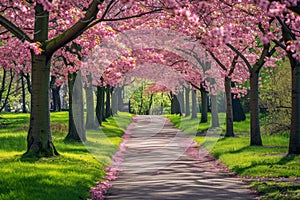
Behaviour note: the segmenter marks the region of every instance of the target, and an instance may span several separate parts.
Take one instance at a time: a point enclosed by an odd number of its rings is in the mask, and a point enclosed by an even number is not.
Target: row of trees
[[[50,71],[63,77],[61,81],[69,78],[81,68],[80,61],[87,57],[90,51],[106,39],[110,41],[115,32],[144,27],[160,27],[175,30],[191,37],[209,53],[216,62],[206,71],[208,55],[197,53],[192,47],[180,48],[190,55],[197,63],[186,59],[181,62],[183,55],[177,51],[177,57],[167,51],[158,53],[167,61],[163,64],[173,67],[180,72],[180,77],[188,81],[196,89],[213,94],[220,88],[215,87],[223,84],[227,95],[227,136],[233,136],[232,122],[231,95],[231,82],[238,84],[233,90],[238,96],[244,94],[246,89],[238,86],[250,78],[251,145],[262,145],[260,134],[258,98],[259,74],[263,66],[273,66],[275,61],[272,57],[278,52],[287,54],[290,61],[292,72],[292,110],[291,133],[289,153],[294,154],[300,154],[300,115],[298,107],[300,103],[299,92],[299,53],[300,46],[297,40],[299,27],[299,9],[296,0],[284,1],[262,1],[249,0],[245,2],[212,0],[206,2],[198,1],[176,1],[172,0],[158,1],[101,1],[97,0],[88,2],[68,1],[62,4],[45,0],[18,3],[4,2],[0,3],[1,45],[1,64],[4,69],[12,68],[16,70],[31,71],[32,78],[31,109],[30,127],[28,134],[28,155],[52,155],[56,154],[51,138],[49,114],[49,97],[48,92],[50,80]],[[104,78],[104,82],[118,83],[119,78],[135,64],[133,60],[125,59],[132,56],[132,52],[127,49],[117,56],[118,60]],[[102,86],[101,77],[96,77],[97,85]],[[63,64],[56,64],[51,70],[51,61]],[[145,43],[154,38],[143,38]],[[119,60],[127,61],[122,64],[118,64]],[[104,74],[92,71],[91,75],[98,74]],[[156,60],[159,56],[153,56],[152,60]],[[219,75],[211,80],[212,75]],[[101,62],[95,62],[99,66]],[[151,59],[145,55],[144,58]],[[93,69],[91,65],[87,68]],[[11,48],[16,46],[20,48]]]

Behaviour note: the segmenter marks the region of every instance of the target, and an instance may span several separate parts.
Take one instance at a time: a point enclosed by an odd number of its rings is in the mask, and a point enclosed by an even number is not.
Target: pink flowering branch
[[[9,20],[3,16],[1,14],[0,16],[0,24],[6,28],[6,29],[12,33],[19,39],[23,42],[26,40],[27,41],[32,43],[33,41],[24,31],[14,24]]]

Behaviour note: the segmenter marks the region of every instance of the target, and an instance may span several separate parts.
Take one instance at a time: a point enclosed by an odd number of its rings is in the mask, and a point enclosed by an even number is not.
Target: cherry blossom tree
[[[162,10],[160,9],[152,8],[152,4],[146,5],[153,2],[137,2],[134,7],[127,8],[128,1],[111,1],[107,2],[95,0],[86,2],[74,1],[67,1],[63,2],[57,1],[52,2],[45,0],[38,0],[36,1],[24,1],[17,3],[9,1],[0,3],[0,9],[1,13],[0,18],[0,23],[6,30],[5,35],[19,41],[19,49],[16,51],[28,58],[31,54],[32,79],[32,86],[31,109],[30,125],[27,138],[28,148],[25,155],[32,156],[50,156],[58,154],[52,142],[50,127],[49,112],[49,100],[48,96],[49,80],[51,59],[54,53],[62,47],[85,33],[85,31],[101,22],[122,20],[134,17],[138,17]],[[12,47],[10,43],[6,43],[5,47]],[[141,3],[145,7],[139,7]]]
[[[299,108],[300,98],[300,87],[299,89],[300,79],[299,73],[300,69],[300,58],[299,54],[300,46],[299,38],[300,34],[299,32],[300,28],[300,12],[299,1],[295,0],[291,0],[287,1],[269,1],[261,2],[260,5],[267,12],[269,17],[277,20],[280,25],[281,29],[276,31],[280,33],[276,37],[269,38],[272,40],[282,48],[286,52],[290,62],[292,74],[292,89],[291,93],[292,99],[292,109],[291,126],[290,133],[289,154],[300,154],[300,112]],[[276,36],[276,32],[272,35]]]

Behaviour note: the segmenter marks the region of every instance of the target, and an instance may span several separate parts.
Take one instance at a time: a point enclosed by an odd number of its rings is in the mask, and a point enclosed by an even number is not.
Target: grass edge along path
[[[112,156],[112,161],[109,166],[106,166],[105,169],[106,174],[103,181],[99,181],[95,183],[97,184],[95,187],[91,188],[90,193],[92,197],[87,200],[104,200],[105,196],[104,196],[112,186],[113,185],[109,183],[116,179],[119,172],[121,171],[120,166],[124,159],[124,153],[126,149],[126,144],[128,140],[130,137],[131,132],[129,130],[133,125],[132,123],[127,127],[122,136],[123,140],[120,144],[119,146],[119,150]],[[136,116],[132,116],[132,121],[136,121]]]
[[[1,127],[0,132],[0,200],[17,199],[27,200],[36,199],[43,199],[47,200],[58,199],[62,200],[77,199],[85,199],[90,198],[89,190],[96,185],[96,181],[103,181],[105,176],[105,168],[110,162],[112,155],[118,150],[119,146],[123,139],[121,137],[131,121],[132,115],[125,113],[118,113],[117,117],[109,118],[103,124],[102,130],[110,142],[109,144],[100,143],[102,138],[98,139],[99,131],[88,131],[88,138],[89,144],[95,144],[88,147],[84,145],[76,143],[65,143],[63,139],[67,133],[67,128],[68,116],[67,112],[59,112],[55,113],[51,113],[51,127],[53,134],[53,140],[56,147],[61,155],[57,157],[36,159],[22,159],[22,155],[26,150],[26,140],[29,116],[28,114],[2,114],[2,123],[6,127]],[[101,146],[100,153],[92,156],[91,151],[97,151],[97,146]],[[98,160],[103,159],[104,163]]]
[[[255,147],[249,146],[249,115],[247,115],[247,120],[243,122],[235,122],[234,126],[237,137],[233,138],[218,138],[212,149],[210,142],[211,140],[215,140],[217,139],[203,136],[196,136],[196,133],[192,133],[188,130],[196,130],[190,126],[192,124],[190,117],[181,117],[178,115],[166,115],[176,127],[189,135],[200,145],[210,147],[210,152],[215,158],[220,160],[224,164],[229,167],[230,170],[238,175],[242,180],[250,185],[254,192],[255,192],[259,195],[259,199],[265,200],[269,199],[280,200],[284,199],[289,200],[293,200],[300,199],[300,156],[287,156],[288,142],[288,134],[272,135],[264,135],[262,136],[264,147]],[[197,133],[202,133],[210,126],[210,123],[205,123],[203,124],[199,124]],[[224,113],[220,113],[220,118],[224,117]],[[222,125],[223,132],[225,126]]]

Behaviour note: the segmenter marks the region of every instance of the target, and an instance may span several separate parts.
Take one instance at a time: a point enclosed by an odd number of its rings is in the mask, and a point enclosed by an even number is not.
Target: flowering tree
[[[52,56],[62,47],[85,33],[85,31],[101,22],[110,21],[116,21],[144,15],[162,10],[153,8],[152,4],[148,6],[146,2],[137,2],[134,9],[128,8],[127,1],[111,1],[107,2],[95,0],[86,2],[76,1],[66,1],[62,2],[58,1],[51,2],[46,0],[39,0],[35,1],[24,1],[17,3],[10,1],[0,3],[0,24],[6,29],[5,33],[0,35],[6,35],[19,43],[17,51],[27,57],[31,56],[32,86],[31,109],[30,125],[28,133],[28,148],[25,155],[32,156],[46,156],[59,155],[53,144],[50,129],[48,91],[49,85],[50,65]],[[10,43],[5,43],[6,48],[12,47]],[[143,3],[144,7],[139,7]]]
[[[300,12],[299,1],[295,0],[290,0],[286,1],[264,1],[264,3],[261,2],[260,5],[267,13],[269,17],[277,21],[280,25],[281,29],[277,30],[273,33],[269,32],[273,37],[267,39],[272,40],[286,52],[290,62],[292,74],[292,89],[291,93],[292,99],[292,112],[290,134],[289,154],[300,154],[300,108],[299,110],[300,102],[300,90],[299,86],[300,82],[300,54],[299,56],[300,44],[299,40],[300,32],[299,34],[300,26]]]
[[[243,79],[250,74],[251,89],[250,94],[253,104],[251,104],[251,145],[261,145],[258,115],[258,77],[260,69],[265,65],[271,64],[275,61],[268,58],[280,47],[286,51],[291,64],[293,74],[292,91],[293,99],[292,104],[291,139],[289,152],[300,154],[300,108],[300,87],[299,89],[300,75],[299,53],[300,47],[299,38],[300,10],[297,0],[275,1],[262,0],[230,1],[225,0],[191,1],[185,0],[181,1],[171,0],[158,1],[154,0],[141,1],[121,0],[92,0],[83,2],[77,1],[59,1],[35,0],[16,2],[9,1],[0,3],[0,38],[2,43],[1,48],[1,67],[32,72],[32,89],[30,127],[28,133],[28,147],[26,155],[43,156],[59,155],[52,142],[50,129],[48,92],[52,58],[62,55],[66,60],[64,69],[58,67],[57,71],[63,71],[64,78],[57,81],[65,81],[68,76],[77,72],[80,68],[74,55],[61,47],[70,46],[74,43],[82,47],[80,54],[85,55],[98,44],[103,35],[110,34],[110,30],[123,31],[145,27],[157,27],[175,30],[193,38],[206,49],[218,55],[219,53],[218,47],[231,49],[234,55],[238,55],[238,66],[234,71],[242,71],[243,66],[247,66],[247,70],[242,73]],[[205,72],[195,72],[193,64],[174,65],[178,70],[186,71],[186,78],[196,86],[201,86],[206,89],[210,83],[205,80]],[[107,69],[104,79],[112,85],[117,85],[123,73]],[[176,48],[185,49],[181,40],[176,40],[177,46],[168,44],[179,56],[184,57]],[[219,72],[227,75],[229,79],[233,77],[228,74],[230,66],[225,68]],[[219,57],[222,63],[227,63],[234,58]],[[116,63],[112,63],[112,69],[117,68]],[[155,17],[147,17],[152,13],[156,13]],[[138,45],[148,46],[144,43],[138,42]],[[159,49],[154,44],[150,47]],[[240,64],[241,59],[245,64]],[[127,64],[133,61],[127,60]],[[100,76],[96,81],[100,82]]]
[[[300,154],[300,123],[299,102],[300,104],[299,87],[300,77],[298,72],[300,67],[299,60],[299,54],[300,46],[299,40],[300,16],[299,1],[295,0],[289,0],[285,1],[277,0],[254,0],[238,1],[212,0],[201,4],[193,3],[188,4],[177,11],[178,15],[190,21],[190,23],[185,24],[187,34],[193,35],[202,42],[210,41],[214,44],[209,46],[216,47],[223,44],[227,46],[242,59],[247,67],[250,74],[251,124],[251,145],[262,145],[260,134],[258,101],[259,71],[264,66],[274,66],[274,61],[271,57],[277,49],[283,56],[283,52],[277,47],[280,47],[286,51],[291,63],[292,73],[292,115],[289,154]],[[212,36],[212,40],[207,40],[206,35]],[[241,53],[246,46],[247,48],[246,53]],[[257,43],[258,37],[262,43]],[[169,25],[172,27],[176,22]],[[191,24],[198,24],[192,27]]]

